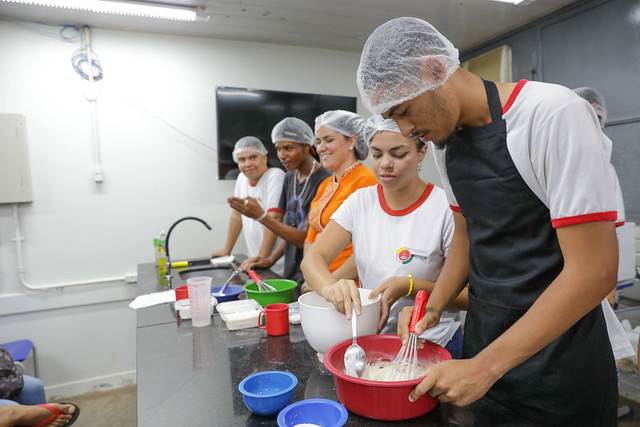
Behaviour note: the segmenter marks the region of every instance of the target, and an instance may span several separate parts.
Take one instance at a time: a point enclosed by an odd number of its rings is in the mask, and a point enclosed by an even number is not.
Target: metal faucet
[[[179,223],[186,220],[195,220],[201,222],[209,231],[212,228],[203,220],[199,218],[191,216],[187,216],[189,217],[184,217],[174,222],[170,227],[167,233],[166,238],[165,244],[166,262],[166,273],[165,277],[167,284],[168,289],[172,289],[171,278],[172,278],[171,271],[171,263],[169,251],[169,244],[171,233],[175,226]]]

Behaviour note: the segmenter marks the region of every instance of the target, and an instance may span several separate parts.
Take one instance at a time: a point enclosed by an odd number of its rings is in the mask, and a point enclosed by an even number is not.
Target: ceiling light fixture
[[[531,3],[533,0],[532,1],[518,0],[493,0],[491,1],[506,3],[510,4],[517,5],[524,3],[523,5]]]
[[[134,2],[125,2],[102,0],[0,0],[11,3],[17,3],[29,5],[46,6],[102,13],[145,17],[183,21],[195,21],[197,17],[196,11],[192,9],[178,7],[169,5],[165,6],[152,5],[148,3]]]

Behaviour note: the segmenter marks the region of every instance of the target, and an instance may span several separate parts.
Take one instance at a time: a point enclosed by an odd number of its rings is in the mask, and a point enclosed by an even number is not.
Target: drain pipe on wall
[[[100,183],[104,181],[103,171],[100,154],[100,146],[98,130],[97,108],[96,103],[100,89],[95,87],[97,83],[94,77],[94,68],[98,66],[98,80],[102,80],[102,70],[96,57],[94,60],[94,54],[92,49],[91,38],[89,27],[85,26],[82,30],[87,58],[87,62],[89,69],[87,73],[88,81],[92,92],[89,96],[85,91],[85,99],[90,103],[91,121],[91,128],[93,147],[94,166],[93,171],[93,175],[95,183]]]
[[[98,279],[69,282],[61,282],[36,286],[28,283],[25,278],[25,269],[23,264],[22,243],[24,239],[20,232],[18,209],[18,203],[13,203],[13,213],[15,236],[13,240],[16,244],[17,264],[20,282],[26,289],[37,291],[42,291],[54,289],[61,289],[74,286],[95,285],[102,285],[109,284],[113,282],[128,283],[134,283],[138,280],[135,275],[129,275],[117,277],[110,277]]]

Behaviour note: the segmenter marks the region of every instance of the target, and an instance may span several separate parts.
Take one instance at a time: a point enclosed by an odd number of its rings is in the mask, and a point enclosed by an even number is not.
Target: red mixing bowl
[[[346,350],[353,342],[349,339],[330,347],[324,355],[323,361],[325,366],[333,375],[338,400],[350,411],[364,417],[379,420],[404,420],[420,416],[428,412],[436,406],[439,400],[426,394],[413,403],[409,402],[408,395],[415,386],[420,383],[421,379],[391,382],[366,380],[350,376],[344,373],[344,354]],[[393,361],[397,355],[402,345],[401,339],[396,335],[369,335],[357,338],[358,344],[363,348],[367,357],[367,364]],[[418,350],[418,360],[420,365],[438,362],[451,359],[449,352],[441,346],[426,340],[423,348]]]

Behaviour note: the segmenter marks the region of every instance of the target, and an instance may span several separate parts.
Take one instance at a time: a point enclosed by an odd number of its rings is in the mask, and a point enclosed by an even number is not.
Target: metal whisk
[[[261,279],[254,270],[249,270],[248,273],[250,276],[254,281],[260,292],[275,291],[276,291],[276,288],[268,284]]]
[[[385,381],[402,381],[416,378],[418,374],[417,369],[417,350],[418,336],[415,332],[415,324],[422,318],[427,301],[428,295],[426,291],[420,290],[417,294],[415,300],[415,304],[409,326],[409,339],[407,343],[403,345],[395,359],[391,368],[387,373],[385,377]]]

